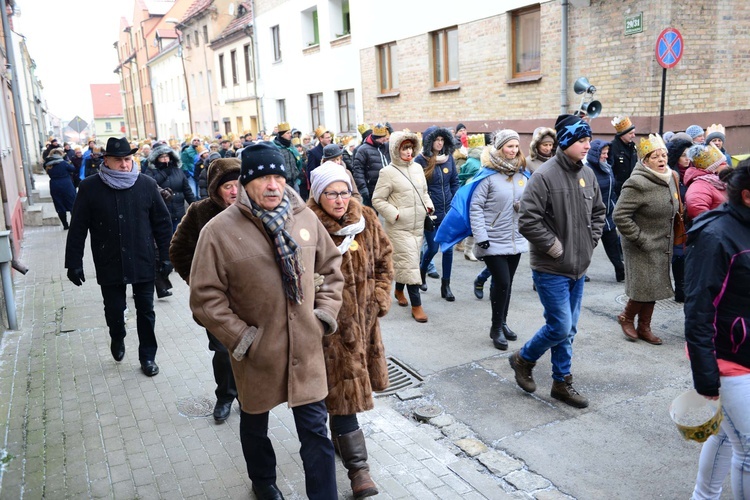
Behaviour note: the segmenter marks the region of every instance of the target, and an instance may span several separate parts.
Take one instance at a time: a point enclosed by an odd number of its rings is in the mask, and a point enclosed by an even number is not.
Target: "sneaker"
[[[585,408],[589,406],[589,402],[585,397],[578,393],[572,384],[572,375],[566,375],[564,381],[560,381],[554,380],[551,391],[551,397],[561,401],[571,406],[578,408]]]
[[[440,279],[440,275],[435,271],[431,272],[430,272],[426,275],[429,276],[431,278],[436,279]]]
[[[476,298],[481,300],[483,297],[483,290],[484,282],[480,281],[477,277],[474,282],[474,294]]]

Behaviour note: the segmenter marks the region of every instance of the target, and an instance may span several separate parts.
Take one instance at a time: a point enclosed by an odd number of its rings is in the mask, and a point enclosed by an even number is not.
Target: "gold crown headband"
[[[637,147],[638,157],[641,159],[645,158],[646,156],[656,150],[661,149],[665,149],[666,151],[666,146],[662,138],[657,134],[650,134],[647,139],[642,137]]]

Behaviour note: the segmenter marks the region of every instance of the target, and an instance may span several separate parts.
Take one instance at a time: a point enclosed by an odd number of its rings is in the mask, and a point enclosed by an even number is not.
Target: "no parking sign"
[[[673,28],[665,28],[660,34],[657,39],[655,52],[658,63],[665,69],[669,69],[677,65],[681,58],[683,53],[684,45],[683,39],[681,33],[677,30]]]

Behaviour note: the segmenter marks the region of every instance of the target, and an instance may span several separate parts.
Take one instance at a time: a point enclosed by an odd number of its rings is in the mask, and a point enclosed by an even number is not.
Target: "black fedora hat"
[[[138,148],[131,148],[127,138],[123,137],[119,139],[112,137],[110,137],[107,142],[105,151],[103,153],[104,156],[121,157],[125,157],[133,155],[137,152]]]

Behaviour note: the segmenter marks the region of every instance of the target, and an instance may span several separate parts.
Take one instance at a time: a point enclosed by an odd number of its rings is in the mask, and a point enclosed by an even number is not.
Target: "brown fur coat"
[[[387,313],[391,304],[390,292],[393,279],[392,246],[374,211],[351,198],[346,215],[339,221],[333,219],[312,199],[307,204],[318,217],[336,245],[341,243],[345,237],[332,234],[342,228],[359,221],[362,215],[365,219],[365,229],[356,236],[349,249],[342,256],[341,270],[344,277],[343,303],[337,319],[339,327],[337,332],[323,338],[329,394],[326,399],[327,411],[333,415],[349,415],[374,408],[372,392],[385,389],[388,385],[388,374],[382,337],[378,319]]]

